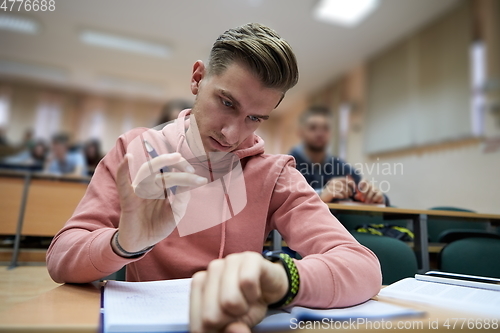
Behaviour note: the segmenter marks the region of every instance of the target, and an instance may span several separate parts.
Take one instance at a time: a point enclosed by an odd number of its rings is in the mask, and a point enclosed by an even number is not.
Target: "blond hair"
[[[248,24],[228,30],[221,35],[214,43],[210,53],[208,68],[209,74],[221,75],[228,66],[234,62],[238,62],[244,65],[257,76],[265,87],[281,90],[283,93],[294,86],[298,80],[298,70],[295,56],[289,44],[270,28],[257,23],[248,23]]]

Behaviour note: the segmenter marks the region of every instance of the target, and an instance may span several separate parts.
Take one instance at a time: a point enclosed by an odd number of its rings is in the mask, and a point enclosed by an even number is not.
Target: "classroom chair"
[[[439,270],[446,272],[500,278],[500,263],[499,259],[500,247],[500,239],[477,237],[466,238],[452,242],[445,246],[441,251],[439,255]]]
[[[480,233],[487,232],[488,222],[471,222],[463,221],[449,217],[435,217],[429,216],[427,223],[429,242],[434,243],[446,243],[448,239],[453,239],[454,237],[465,238],[470,232],[470,236],[474,236],[474,232],[478,232]],[[430,208],[430,210],[440,210],[464,212],[475,212],[467,209],[445,206],[436,207]],[[463,235],[457,236],[449,235],[452,233],[459,233]]]
[[[450,243],[461,239],[468,238],[487,238],[500,239],[500,234],[490,232],[481,230],[459,229],[449,229],[451,230],[446,230],[441,233],[439,237],[439,243]]]
[[[353,235],[360,243],[374,252],[377,256],[381,265],[383,280],[383,285],[388,285],[401,279],[408,277],[412,277],[417,273],[418,267],[416,256],[410,247],[405,243],[399,240],[393,238],[354,232]]]

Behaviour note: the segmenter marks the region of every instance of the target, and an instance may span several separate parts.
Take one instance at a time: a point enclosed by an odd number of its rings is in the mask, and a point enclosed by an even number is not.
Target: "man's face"
[[[191,89],[196,98],[192,113],[195,117],[205,152],[229,152],[233,151],[258,128],[260,124],[268,118],[271,112],[281,101],[283,93],[279,90],[264,87],[256,76],[239,63],[235,62],[228,66],[226,70],[220,75],[208,75],[203,62],[199,61],[194,65],[191,85]]]
[[[60,160],[64,160],[66,158],[67,148],[66,144],[59,142],[54,142],[52,146],[52,150],[54,155],[56,159]]]
[[[300,135],[306,147],[313,151],[319,152],[324,151],[327,147],[329,143],[330,139],[330,127],[329,120],[327,117],[320,115],[311,115],[306,119],[305,123],[301,125],[300,130]]]

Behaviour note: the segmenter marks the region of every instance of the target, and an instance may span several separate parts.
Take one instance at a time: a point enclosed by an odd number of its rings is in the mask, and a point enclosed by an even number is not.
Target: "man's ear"
[[[205,74],[206,69],[204,63],[200,60],[199,60],[194,63],[193,68],[191,82],[191,90],[194,96],[198,94],[200,84],[203,78],[205,77],[206,73]]]

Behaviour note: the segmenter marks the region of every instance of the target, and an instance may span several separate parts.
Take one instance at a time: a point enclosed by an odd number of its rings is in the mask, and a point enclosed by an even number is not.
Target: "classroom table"
[[[29,171],[0,170],[0,206],[6,213],[1,217],[0,234],[15,234],[14,247],[10,267],[16,267],[19,253],[21,236],[54,236],[71,216],[74,210],[86,191],[90,177],[77,177],[61,176]]]
[[[438,218],[453,218],[473,222],[488,222],[493,226],[500,226],[500,215],[494,214],[483,214],[468,212],[437,210],[427,210],[409,209],[390,207],[383,207],[368,205],[354,205],[336,204],[332,203],[327,205],[334,215],[340,213],[381,215],[386,220],[396,220],[407,219],[412,221],[414,237],[413,247],[416,255],[419,266],[419,272],[427,272],[429,269],[429,257],[427,225],[427,221],[428,217]]]
[[[80,333],[96,333],[99,327],[100,301],[100,286],[96,283],[92,284],[75,285],[67,284],[59,286],[33,299],[20,303],[5,311],[0,313],[0,332],[35,333],[51,332]],[[483,320],[480,317],[462,312],[438,308],[413,302],[392,299],[376,296],[375,300],[399,305],[409,308],[426,311],[425,315],[418,317],[403,317],[390,320],[390,325],[385,319],[385,327],[392,326],[393,328],[406,325],[405,331],[411,330],[421,332],[439,332],[443,331],[450,332],[455,330],[443,326],[453,318],[465,318],[474,322]],[[356,332],[384,331],[372,325],[371,327],[362,325],[355,328]],[[466,329],[466,331],[476,331],[473,329]],[[377,324],[382,325],[381,319]]]

